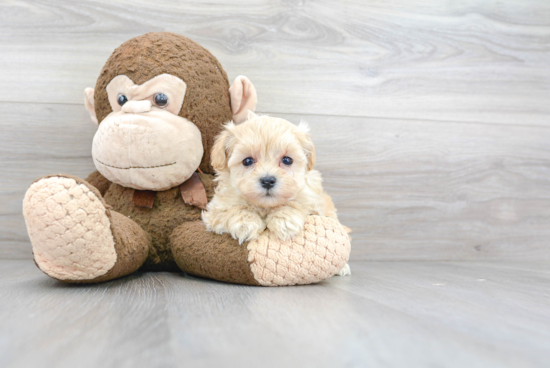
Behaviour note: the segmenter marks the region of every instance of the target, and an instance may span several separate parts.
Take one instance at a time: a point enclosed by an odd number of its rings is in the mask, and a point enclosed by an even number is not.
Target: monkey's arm
[[[109,188],[112,183],[97,171],[91,173],[86,179],[87,182],[93,186],[99,191],[102,196],[104,196],[106,192]]]
[[[345,266],[350,254],[350,241],[345,229],[336,219],[320,216],[307,216],[305,223],[304,230],[292,240],[282,241],[268,231],[264,231],[258,239],[240,245],[228,234],[219,235],[207,231],[204,223],[199,221],[184,223],[174,230],[170,239],[174,259],[182,270],[191,274],[222,281],[240,284],[270,286],[277,286],[315,283],[333,276]]]

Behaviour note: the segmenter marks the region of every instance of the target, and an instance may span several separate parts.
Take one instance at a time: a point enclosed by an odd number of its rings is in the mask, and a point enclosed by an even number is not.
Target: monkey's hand
[[[305,217],[303,213],[298,209],[288,206],[282,206],[273,210],[272,210],[266,219],[267,228],[271,231],[270,232],[283,241],[294,238],[297,235],[304,229]]]
[[[202,217],[208,230],[219,234],[228,233],[241,244],[246,241],[254,240],[266,229],[266,223],[258,214],[240,206],[235,206],[222,211],[210,210],[202,213]]]

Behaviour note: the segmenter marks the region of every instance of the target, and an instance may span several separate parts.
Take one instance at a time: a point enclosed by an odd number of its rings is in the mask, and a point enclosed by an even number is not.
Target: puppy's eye
[[[156,105],[160,107],[165,107],[168,103],[168,98],[165,94],[161,93],[157,93],[154,98],[155,102]]]
[[[288,165],[288,166],[292,164],[293,163],[293,159],[287,156],[286,156],[281,159],[283,160],[281,160],[284,165]]]
[[[250,165],[254,164],[254,159],[252,157],[248,157],[246,158],[242,161],[242,162],[244,166],[252,166]]]
[[[123,106],[128,100],[126,96],[122,94],[120,94],[119,96],[118,94],[117,101],[120,106]]]

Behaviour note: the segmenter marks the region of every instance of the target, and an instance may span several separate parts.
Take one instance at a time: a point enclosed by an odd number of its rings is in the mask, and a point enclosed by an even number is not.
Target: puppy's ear
[[[308,171],[313,170],[316,162],[316,157],[315,148],[313,143],[309,135],[309,127],[307,123],[303,121],[301,121],[297,128],[297,136],[305,152],[308,161],[307,168]]]
[[[229,147],[228,146],[229,140],[233,135],[232,131],[235,124],[231,122],[225,125],[224,129],[221,134],[217,136],[211,152],[211,163],[214,169],[218,171],[222,171],[228,168],[227,164],[229,152],[228,151]]]

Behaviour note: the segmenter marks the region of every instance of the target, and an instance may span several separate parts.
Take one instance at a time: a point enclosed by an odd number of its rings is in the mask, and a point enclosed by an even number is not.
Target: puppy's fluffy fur
[[[315,164],[315,148],[308,134],[309,130],[305,122],[297,126],[283,119],[265,116],[250,115],[248,120],[238,125],[231,122],[226,125],[224,130],[217,138],[212,151],[212,164],[216,171],[218,183],[214,198],[210,201],[202,217],[208,229],[217,233],[229,233],[241,243],[245,241],[255,239],[266,227],[282,240],[292,238],[303,230],[306,215],[319,215],[337,218],[336,211],[331,199],[323,190],[320,172],[313,169]],[[276,179],[272,188],[266,188],[265,178]]]

